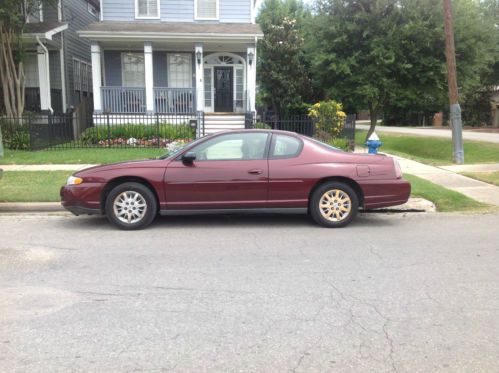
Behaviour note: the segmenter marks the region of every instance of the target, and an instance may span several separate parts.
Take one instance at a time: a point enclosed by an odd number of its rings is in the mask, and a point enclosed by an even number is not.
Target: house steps
[[[234,113],[227,114],[223,114],[205,114],[204,119],[204,131],[205,135],[211,134],[222,131],[231,130],[239,130],[245,128],[245,114],[232,114]]]

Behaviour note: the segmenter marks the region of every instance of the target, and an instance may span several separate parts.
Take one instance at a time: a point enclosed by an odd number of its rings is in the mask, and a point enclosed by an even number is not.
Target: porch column
[[[152,46],[151,42],[144,42],[144,58],[145,80],[145,87],[146,105],[146,109],[147,113],[154,113],[154,91],[153,68],[153,59]]]
[[[256,88],[256,44],[249,44],[247,47],[246,60],[247,64],[247,111],[251,112],[255,112]]]
[[[42,46],[38,46],[37,50],[38,72],[39,79],[40,101],[40,109],[43,111],[51,110],[51,94],[50,87],[49,64],[49,60],[48,51],[44,48]]]
[[[94,113],[102,113],[102,97],[101,86],[102,82],[101,61],[101,50],[100,45],[96,42],[92,42],[91,47],[92,76],[93,92]]]
[[[204,111],[204,63],[203,44],[198,42],[195,46],[195,64],[196,68],[195,72],[195,79],[196,85],[195,83],[196,97],[196,111]]]

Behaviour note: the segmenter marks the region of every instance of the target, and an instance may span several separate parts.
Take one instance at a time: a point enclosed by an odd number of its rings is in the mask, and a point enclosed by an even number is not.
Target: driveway
[[[376,125],[376,132],[396,133],[401,134],[433,137],[452,138],[451,128],[440,128],[440,129],[424,127],[391,127]],[[468,140],[490,142],[495,143],[499,143],[499,133],[477,132],[467,130],[463,130],[463,139]],[[356,123],[356,128],[362,130],[368,130],[370,125]]]
[[[112,229],[102,217],[73,217],[65,214],[45,215],[0,215],[0,372],[168,371],[187,372],[361,372],[497,371],[499,367],[499,278],[498,215],[387,215],[371,213],[363,215],[348,228],[333,230],[316,227],[304,216],[218,216],[209,218],[181,217],[159,219],[150,229],[136,232],[124,232]]]

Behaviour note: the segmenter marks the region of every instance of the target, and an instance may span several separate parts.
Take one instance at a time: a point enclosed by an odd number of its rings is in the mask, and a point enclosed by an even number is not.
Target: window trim
[[[148,19],[152,20],[153,19],[160,19],[161,16],[160,11],[160,0],[156,0],[157,4],[157,16],[153,17],[154,16],[140,16],[139,13],[139,9],[138,2],[141,0],[135,0],[135,19]]]
[[[216,15],[213,19],[213,17],[199,17],[197,8],[198,2],[200,0],[194,0],[194,19],[197,20],[219,20],[220,18],[220,0],[216,0]]]
[[[276,133],[272,134],[272,139],[269,151],[269,154],[268,159],[271,160],[287,159],[296,158],[300,156],[304,147],[304,143],[302,139],[297,136],[296,136],[289,134]],[[276,140],[278,136],[285,136],[295,138],[299,143],[300,144],[298,149],[294,154],[283,156],[274,156],[273,153],[275,148]]]

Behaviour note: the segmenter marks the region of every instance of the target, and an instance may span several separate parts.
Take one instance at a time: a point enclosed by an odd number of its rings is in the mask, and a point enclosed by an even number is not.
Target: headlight
[[[82,183],[83,181],[83,179],[78,177],[72,176],[70,176],[67,180],[67,185],[78,185]]]

